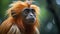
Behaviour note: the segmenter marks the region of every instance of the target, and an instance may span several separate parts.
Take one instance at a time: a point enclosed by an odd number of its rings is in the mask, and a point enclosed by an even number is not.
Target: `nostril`
[[[30,16],[32,16],[31,14]]]
[[[31,19],[34,20],[34,18]]]
[[[30,20],[34,20],[33,16],[32,18],[31,16]]]

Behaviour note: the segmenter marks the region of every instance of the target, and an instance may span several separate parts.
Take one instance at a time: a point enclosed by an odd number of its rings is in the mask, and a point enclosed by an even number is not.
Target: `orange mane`
[[[26,2],[18,1],[16,2],[15,2],[11,4],[13,6],[9,9],[7,10],[9,11],[7,11],[9,15],[10,18],[11,15],[11,10],[15,10],[17,13],[21,13],[23,9],[28,8],[28,4]],[[38,20],[39,10],[40,10],[38,6],[34,5],[29,6],[34,9],[35,9],[36,13],[36,17],[37,19],[36,24],[37,22],[36,26],[38,24]],[[21,22],[20,23],[23,28],[21,21],[22,20],[20,16],[20,20],[17,20],[17,22]],[[19,18],[18,17],[18,19],[19,19]]]

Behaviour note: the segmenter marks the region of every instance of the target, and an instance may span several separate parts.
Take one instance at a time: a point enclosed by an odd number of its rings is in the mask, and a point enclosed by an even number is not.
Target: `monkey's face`
[[[35,10],[31,8],[26,8],[28,9],[24,9],[22,13],[23,17],[23,21],[26,23],[34,23],[36,19],[36,17]]]

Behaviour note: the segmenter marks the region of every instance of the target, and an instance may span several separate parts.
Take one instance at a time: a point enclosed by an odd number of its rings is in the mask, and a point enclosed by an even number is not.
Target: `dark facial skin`
[[[22,13],[23,17],[23,21],[27,23],[35,23],[33,22],[37,19],[36,18],[35,10],[31,8],[26,8],[28,9],[24,9]]]

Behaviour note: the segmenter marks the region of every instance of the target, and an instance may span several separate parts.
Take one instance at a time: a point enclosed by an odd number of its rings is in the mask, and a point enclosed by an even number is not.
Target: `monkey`
[[[13,3],[12,2],[11,6],[7,11],[8,17],[0,26],[0,34],[40,34],[39,29],[39,22],[38,17],[40,9],[38,6],[34,5],[30,2],[23,1],[25,2],[19,1],[17,1]]]

